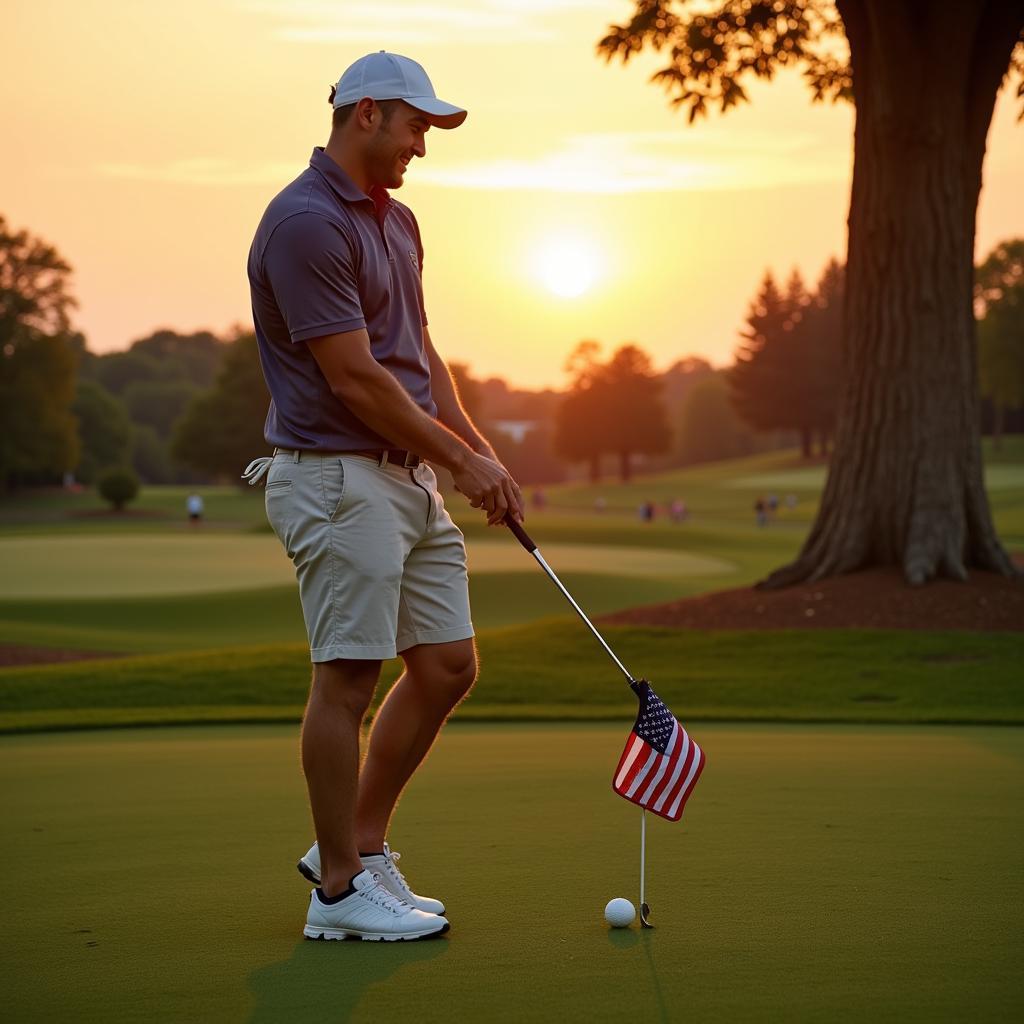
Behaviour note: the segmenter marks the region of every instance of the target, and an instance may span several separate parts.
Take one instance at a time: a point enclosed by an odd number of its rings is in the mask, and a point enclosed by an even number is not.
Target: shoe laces
[[[403,908],[410,908],[408,902],[391,892],[383,883],[381,874],[374,872],[373,877],[374,885],[361,891],[363,896],[375,904],[388,911],[397,915],[404,912]]]
[[[390,855],[385,858],[389,872],[396,881],[399,882],[406,892],[412,892],[405,877],[396,864],[402,858],[400,853],[394,851],[390,851]]]

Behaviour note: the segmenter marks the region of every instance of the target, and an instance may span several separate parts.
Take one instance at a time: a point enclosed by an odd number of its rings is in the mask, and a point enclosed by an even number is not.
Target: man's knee
[[[419,683],[433,692],[444,696],[449,703],[456,704],[472,689],[478,675],[478,664],[474,643],[471,639],[450,643],[417,647],[405,661]]]
[[[359,717],[364,714],[372,698],[379,676],[381,665],[379,660],[338,660],[313,664],[311,698]]]

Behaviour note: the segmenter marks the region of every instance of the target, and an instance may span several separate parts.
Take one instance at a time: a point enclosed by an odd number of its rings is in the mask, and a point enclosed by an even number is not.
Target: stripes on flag
[[[696,784],[704,767],[705,755],[645,680],[638,680],[634,688],[641,703],[637,717],[613,777],[613,788],[615,792],[638,805],[672,821],[679,820],[689,796]]]

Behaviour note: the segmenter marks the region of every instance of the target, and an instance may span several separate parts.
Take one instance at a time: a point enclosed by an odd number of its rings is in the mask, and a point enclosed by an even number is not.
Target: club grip
[[[526,551],[533,553],[537,548],[537,546],[519,523],[513,519],[510,515],[506,514],[503,521]]]

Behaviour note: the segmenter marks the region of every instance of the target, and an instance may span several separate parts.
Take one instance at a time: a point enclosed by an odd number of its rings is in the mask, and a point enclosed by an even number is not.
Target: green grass
[[[192,531],[181,516],[186,488],[146,489],[140,505],[166,519],[69,516],[97,503],[91,495],[25,495],[0,502],[0,643],[167,657],[163,660],[0,669],[4,727],[18,729],[149,722],[294,719],[304,698],[307,670],[299,648],[305,635],[291,567],[265,524],[261,491],[207,488],[208,523]],[[591,615],[754,582],[796,554],[816,505],[819,468],[804,466],[792,452],[779,452],[598,487],[576,483],[547,489],[550,509],[531,516],[527,527],[577,600]],[[618,630],[612,634],[636,672],[646,673],[700,716],[807,719],[1019,721],[1022,703],[1012,666],[1023,651],[1015,636],[937,636],[870,633],[700,634]],[[595,663],[593,642],[537,566],[503,529],[491,529],[456,495],[447,501],[467,536],[471,563],[471,598],[485,666],[481,686],[462,714],[490,717],[595,716],[627,713],[628,700],[605,701],[607,666]],[[1000,453],[987,452],[995,519],[1008,543],[1024,547],[1024,439],[1012,438]],[[795,484],[800,502],[762,530],[751,521],[749,480],[772,477]],[[679,494],[687,499],[693,516],[686,524],[638,523],[633,510],[640,499],[664,501]],[[610,502],[605,515],[591,511],[598,493]],[[493,632],[534,623],[533,631]],[[691,690],[672,690],[683,679]]]
[[[140,597],[244,590],[293,582],[294,570],[277,539],[266,535],[206,535],[201,537],[181,535],[33,536],[0,539],[0,562],[6,569],[0,583],[0,599]],[[591,572],[596,569],[627,579],[682,580],[688,577],[729,576],[739,570],[735,562],[716,556],[669,547],[657,549],[577,543],[557,543],[546,556],[566,572]],[[474,536],[468,544],[469,572],[537,573],[535,564],[507,534],[485,539]]]
[[[305,641],[305,635],[297,588],[293,585],[233,593],[185,595],[147,598],[0,601],[0,642],[61,649],[123,653],[153,653]],[[474,624],[479,629],[518,624],[565,614],[568,606],[563,598],[525,553],[520,554],[532,572],[498,574],[486,573],[472,575],[470,585]],[[668,601],[687,593],[701,593],[723,577],[672,579],[629,578],[596,573],[558,575],[590,613],[596,615],[632,606]],[[746,581],[727,576],[730,585]]]
[[[668,1021],[924,1022],[1012,1020],[1024,999],[1022,956],[1024,731],[974,728],[702,726],[694,734],[708,753],[707,767],[681,823],[649,822],[647,891],[656,930],[609,932],[601,911],[612,895],[637,900],[638,813],[610,791],[609,780],[626,735],[620,726],[450,727],[409,789],[390,836],[415,887],[447,900],[453,931],[441,941],[414,944],[314,943],[300,940],[308,891],[292,867],[311,837],[293,726],[6,738],[0,742],[0,792],[3,796],[0,866],[5,880],[4,955],[0,968],[5,1021],[279,1022],[292,1020],[441,1022]]]
[[[650,679],[659,693],[683,720],[739,720],[1024,723],[1024,637],[1020,634],[972,634],[872,631],[699,632],[613,627],[603,632],[629,670]],[[0,732],[188,722],[298,721],[309,684],[308,652],[301,643],[12,669],[0,673]],[[482,632],[478,638],[482,672],[477,688],[456,714],[463,719],[630,719],[636,704],[620,673],[592,639],[574,621],[556,620]],[[401,668],[397,660],[386,664],[378,699]]]

